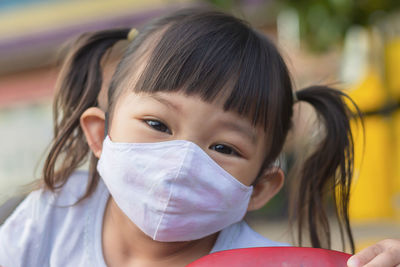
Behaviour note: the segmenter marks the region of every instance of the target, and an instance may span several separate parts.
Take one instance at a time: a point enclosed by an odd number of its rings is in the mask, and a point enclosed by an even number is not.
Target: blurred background
[[[278,45],[289,66],[297,89],[314,84],[327,84],[343,89],[351,95],[364,114],[365,134],[360,130],[360,124],[353,123],[356,139],[355,171],[350,210],[358,250],[386,237],[400,238],[400,1],[396,0],[205,0],[112,0],[1,0],[0,5],[0,206],[0,223],[17,202],[22,186],[40,177],[41,168],[45,153],[52,136],[52,113],[51,106],[54,87],[65,50],[64,45],[81,33],[113,27],[138,27],[153,18],[182,7],[206,5],[212,5],[243,18],[270,36]],[[271,239],[291,243],[291,237],[287,222],[288,191],[285,189],[264,208],[248,216],[249,223],[257,230]],[[285,172],[289,172],[294,158],[302,157],[304,145],[309,145],[320,132],[315,125],[315,117],[309,107],[301,104],[296,106],[295,131],[289,138],[284,157]],[[341,250],[338,242],[333,246]]]

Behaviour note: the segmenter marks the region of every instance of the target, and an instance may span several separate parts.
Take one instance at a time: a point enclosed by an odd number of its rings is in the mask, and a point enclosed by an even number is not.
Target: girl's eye
[[[152,128],[157,131],[163,132],[168,134],[172,134],[172,133],[168,127],[163,123],[159,121],[155,120],[144,120],[144,122],[150,126]]]
[[[210,146],[210,149],[214,150],[220,153],[235,156],[240,156],[240,154],[234,149],[229,146],[222,144],[218,144]]]

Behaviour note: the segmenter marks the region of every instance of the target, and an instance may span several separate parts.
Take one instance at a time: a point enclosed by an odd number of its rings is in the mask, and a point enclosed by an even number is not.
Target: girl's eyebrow
[[[227,120],[221,120],[219,123],[222,128],[229,129],[239,133],[251,141],[251,143],[255,145],[257,142],[257,136],[252,128],[253,127],[249,127],[242,124],[237,123],[233,121]]]
[[[158,95],[149,95],[149,97],[154,99],[162,104],[174,109],[179,112],[181,111],[181,108],[177,105],[166,99]]]

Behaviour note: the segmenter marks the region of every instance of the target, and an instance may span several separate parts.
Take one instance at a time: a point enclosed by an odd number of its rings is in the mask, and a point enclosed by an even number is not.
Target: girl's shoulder
[[[99,193],[97,188],[92,196],[77,204],[76,203],[85,191],[89,173],[78,171],[71,176],[59,192],[52,192],[42,189],[31,192],[19,205],[0,228],[0,265],[9,266],[35,266],[39,264],[46,266],[52,262],[55,255],[59,258],[66,257],[62,250],[77,244],[83,244],[85,236],[85,225],[91,217],[88,217],[94,212],[92,207],[96,202],[95,195]]]
[[[286,246],[290,246],[289,244],[273,241],[261,235],[253,230],[246,222],[243,220],[226,228],[221,231],[213,248],[211,253],[224,250],[244,248],[257,247],[267,247]]]

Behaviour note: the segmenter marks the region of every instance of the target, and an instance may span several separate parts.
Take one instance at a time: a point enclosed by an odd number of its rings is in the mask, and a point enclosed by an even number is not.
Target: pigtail
[[[80,125],[80,116],[88,107],[98,106],[98,96],[102,86],[102,73],[101,64],[102,58],[109,48],[115,44],[119,40],[126,39],[129,29],[122,29],[120,30],[107,30],[89,34],[85,34],[80,37],[69,53],[63,66],[56,87],[55,99],[53,104],[54,124],[54,138],[51,144],[49,152],[44,164],[43,175],[43,180],[47,188],[53,191],[63,186],[71,174],[87,160],[89,148]],[[94,189],[98,180],[98,175],[96,170],[97,160],[93,155],[90,162],[90,176],[86,194],[83,198],[89,195]]]
[[[354,242],[350,226],[348,206],[350,194],[350,188],[353,172],[353,138],[350,126],[350,121],[352,117],[351,113],[345,103],[345,98],[351,100],[347,95],[340,91],[322,86],[312,86],[297,92],[297,97],[299,101],[304,101],[312,105],[316,111],[319,118],[325,127],[325,136],[319,143],[314,151],[305,161],[301,171],[296,190],[298,195],[295,203],[298,219],[298,235],[300,245],[303,239],[302,230],[305,228],[309,230],[309,237],[313,247],[318,247],[331,248],[331,237],[330,227],[325,207],[326,199],[326,194],[330,194],[333,198],[339,228],[341,236],[343,249],[345,249],[345,245],[344,232],[346,235],[351,249],[354,253]],[[359,116],[360,112],[354,104]]]

